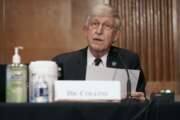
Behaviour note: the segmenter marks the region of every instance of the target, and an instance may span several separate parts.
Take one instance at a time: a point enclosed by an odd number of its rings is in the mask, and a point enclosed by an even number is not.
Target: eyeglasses
[[[97,21],[91,21],[90,23],[90,27],[94,29],[98,29],[100,26],[101,25],[102,25],[102,29],[105,30],[109,31],[114,29],[115,28],[114,25],[113,25],[109,23],[101,23]]]

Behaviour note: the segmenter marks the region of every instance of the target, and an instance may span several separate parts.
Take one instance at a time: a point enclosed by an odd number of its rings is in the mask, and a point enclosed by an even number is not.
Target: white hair
[[[89,23],[90,20],[95,16],[109,16],[114,17],[115,21],[115,27],[118,31],[120,28],[120,19],[118,14],[117,11],[114,10],[110,5],[104,4],[100,4],[95,6],[89,11],[88,17],[86,19],[85,26],[87,27]]]

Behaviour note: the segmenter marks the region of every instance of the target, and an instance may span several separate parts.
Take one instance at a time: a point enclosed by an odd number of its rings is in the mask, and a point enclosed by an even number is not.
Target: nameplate
[[[57,101],[94,101],[120,101],[121,97],[120,86],[120,81],[91,81],[73,80],[70,80],[66,81],[55,81],[55,96],[54,100]]]

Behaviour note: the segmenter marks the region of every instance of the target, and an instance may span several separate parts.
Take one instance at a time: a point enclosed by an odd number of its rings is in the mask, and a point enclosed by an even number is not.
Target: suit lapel
[[[80,80],[85,80],[86,74],[87,58],[87,48],[86,48],[84,49],[83,49],[81,53],[81,57],[79,61],[79,65],[78,69],[80,70],[76,70],[80,72],[78,73],[79,75]]]
[[[108,55],[107,60],[107,67],[118,68],[123,68],[124,67],[121,63],[120,56],[119,58],[120,52],[121,51],[118,51],[115,47],[111,47],[111,48]]]

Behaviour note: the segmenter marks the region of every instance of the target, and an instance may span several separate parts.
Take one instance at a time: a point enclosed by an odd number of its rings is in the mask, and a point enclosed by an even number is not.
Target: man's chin
[[[99,47],[92,47],[92,51],[93,50],[98,52],[103,51],[103,48]]]
[[[99,47],[95,47],[91,48],[92,50],[98,52],[102,52],[107,51],[103,48]]]

